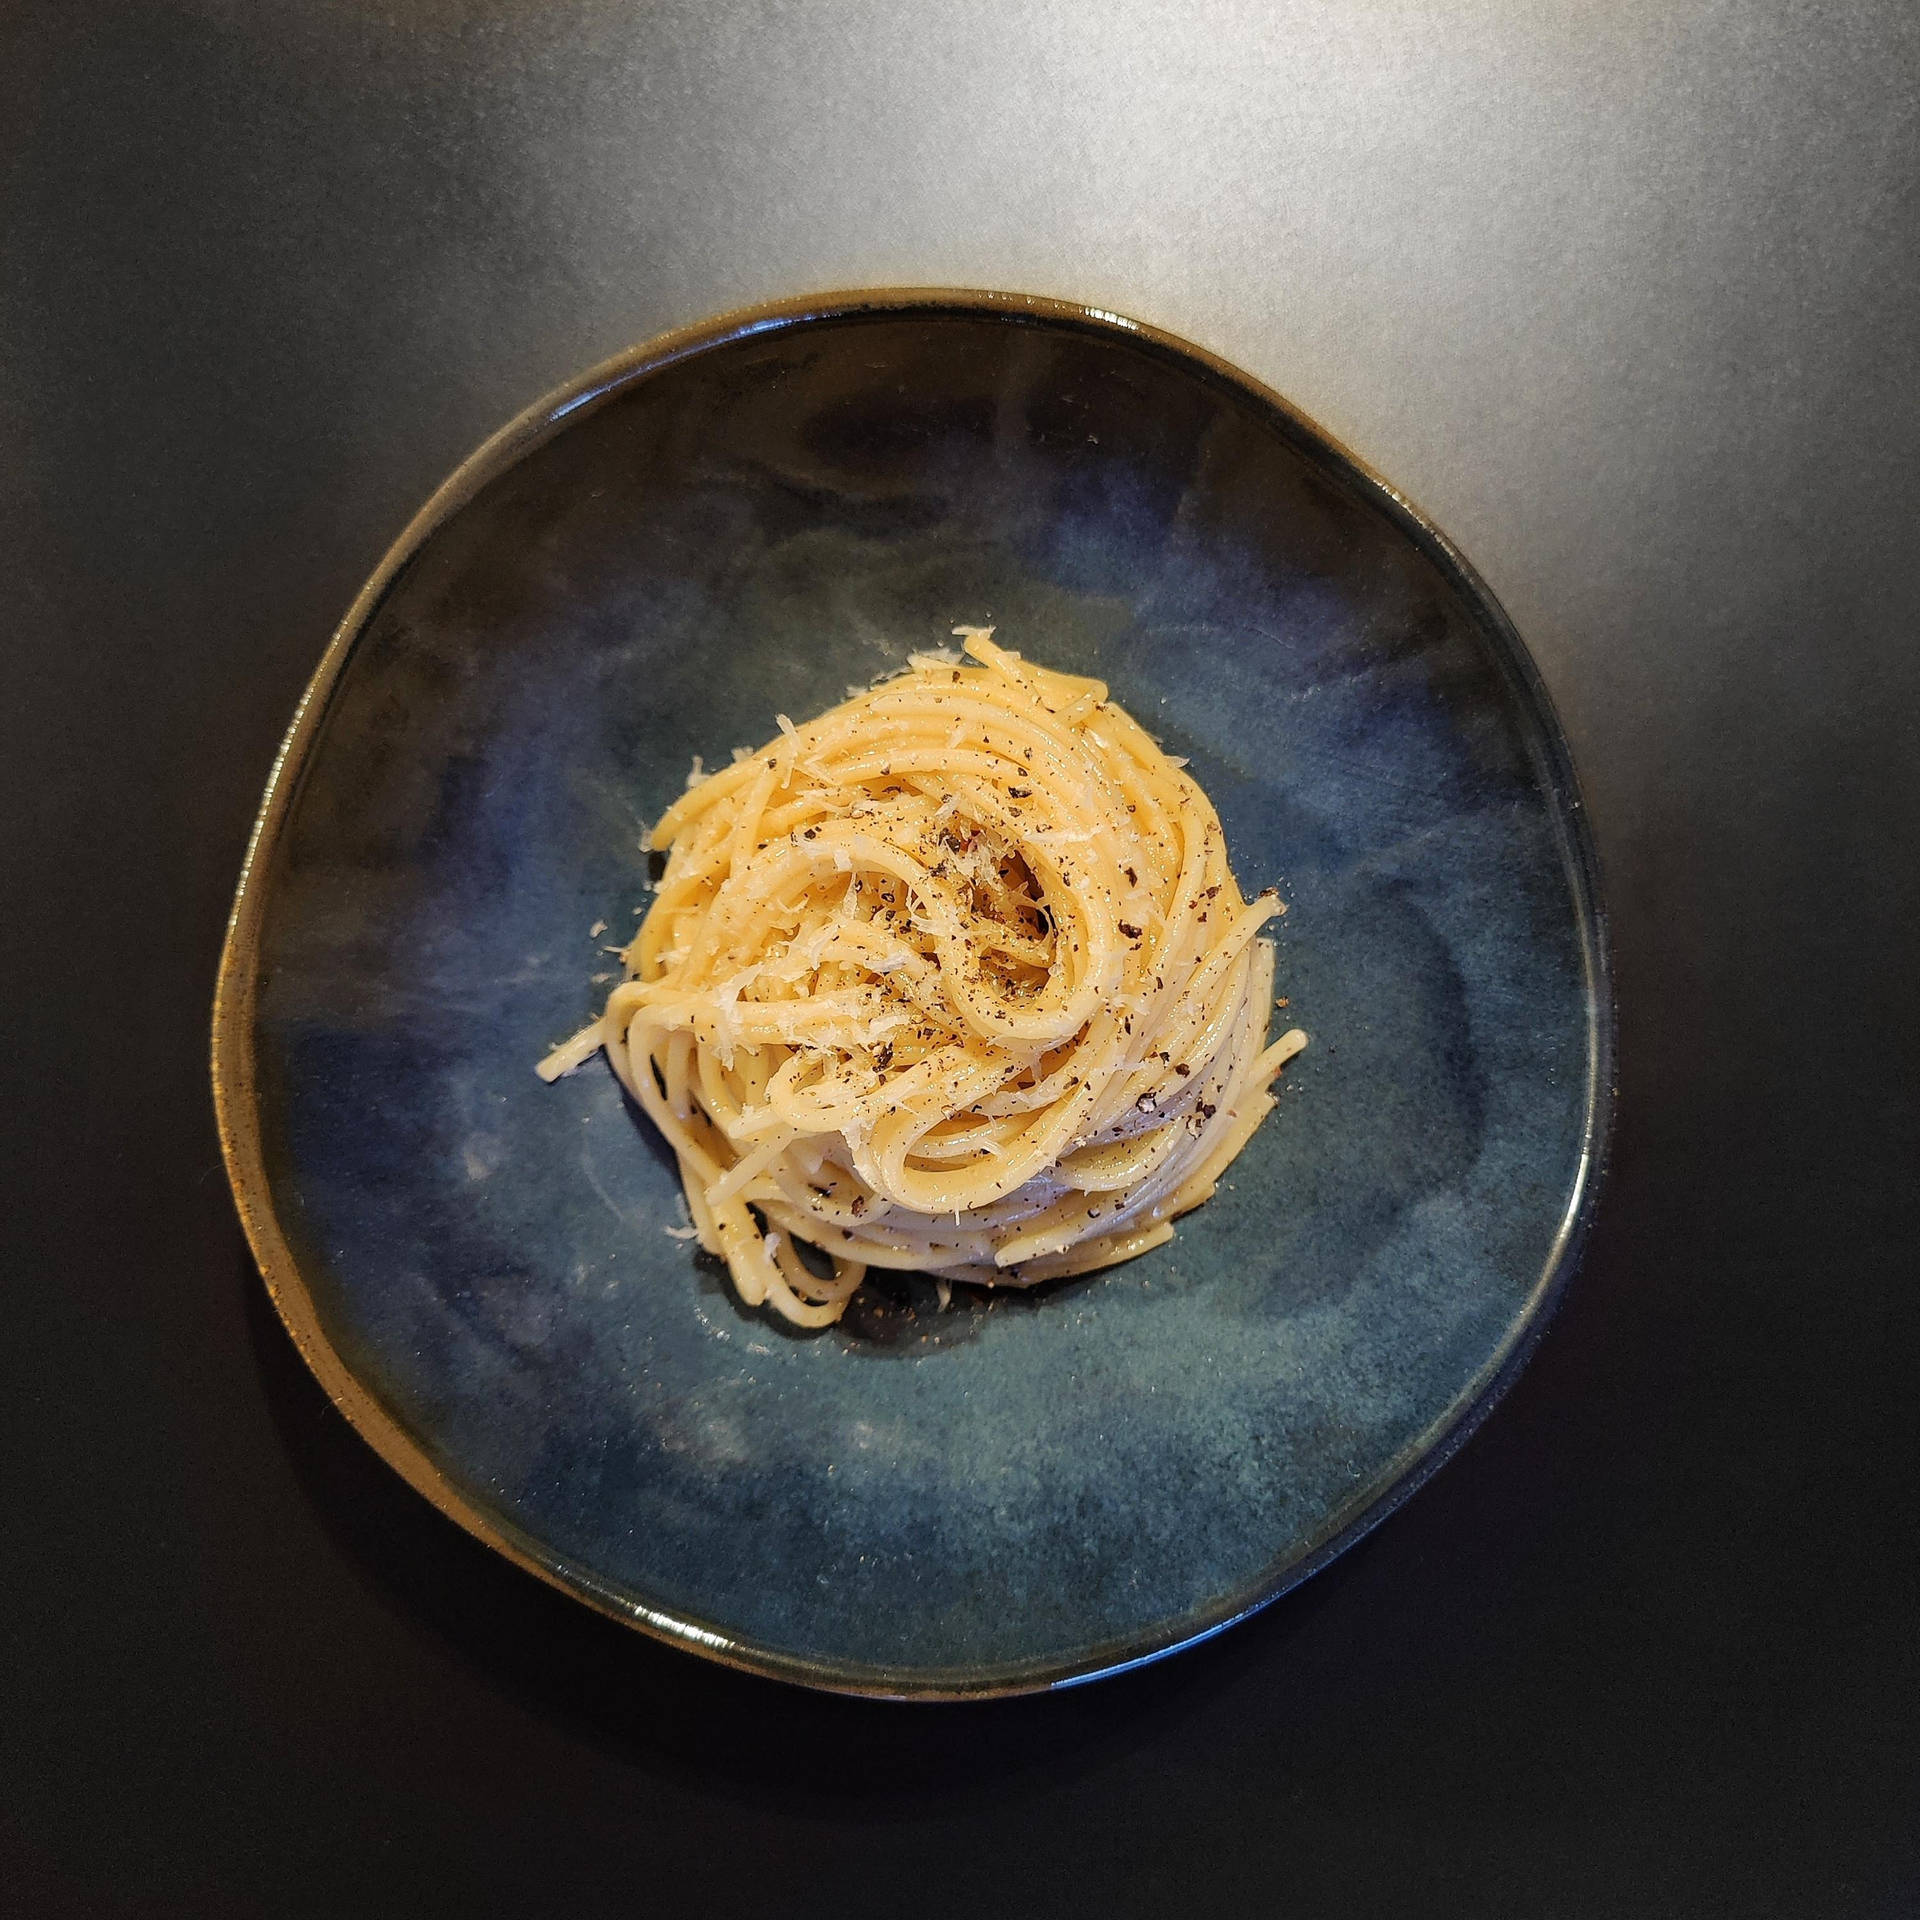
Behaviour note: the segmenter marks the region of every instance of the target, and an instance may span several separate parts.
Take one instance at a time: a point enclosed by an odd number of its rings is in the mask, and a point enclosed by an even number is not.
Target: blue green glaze
[[[825,1683],[901,1692],[1018,1687],[1089,1675],[1192,1640],[1286,1587],[1384,1509],[1460,1436],[1523,1351],[1572,1259],[1579,1173],[1604,1102],[1608,1016],[1584,841],[1557,731],[1504,619],[1435,537],[1290,414],[1194,358],[1092,321],[926,308],[792,320],[738,335],[599,394],[494,476],[414,553],[357,638],[265,865],[256,1050],[272,1193],[329,1340],[446,1478],[575,1587],[722,1635],[747,1660]],[[966,620],[1049,665],[1099,674],[1214,796],[1243,887],[1280,886],[1279,988],[1314,1041],[1220,1195],[1147,1258],[1039,1293],[802,1336],[738,1305],[719,1270],[664,1230],[681,1221],[673,1164],[600,1063],[549,1089],[532,1063],[598,1008],[599,920],[624,939],[647,895],[639,834],[680,789],[694,751],[711,764],[826,706]]]

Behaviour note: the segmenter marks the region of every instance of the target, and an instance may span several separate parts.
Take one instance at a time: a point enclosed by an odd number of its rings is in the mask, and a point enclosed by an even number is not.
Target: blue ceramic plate
[[[959,1696],[1051,1686],[1113,1671],[1208,1636],[1303,1578],[1385,1513],[1457,1444],[1516,1369],[1571,1267],[1594,1196],[1610,1094],[1610,1004],[1592,857],[1561,733],[1512,628],[1459,556],[1389,488],[1273,395],[1194,348],[1108,315],[1025,298],[913,292],[838,298],[732,317],[639,350],[539,405],[476,454],[427,505],[357,601],[323,660],[271,782],[234,912],[215,1014],[215,1082],[231,1176],[266,1282],[307,1361],[366,1438],[423,1493],[485,1540],[590,1604],[691,1649],[793,1681],[892,1696]],[[1219,808],[1242,885],[1282,889],[1278,986],[1314,1042],[1224,1188],[1164,1249],[1110,1273],[938,1311],[930,1284],[871,1291],[841,1327],[806,1337],[737,1304],[722,1272],[664,1229],[680,1220],[673,1164],[601,1065],[547,1088],[533,1062],[594,1012],[646,890],[640,836],[688,772],[826,707],[964,620],[1052,666],[1097,675],[1194,770]]]

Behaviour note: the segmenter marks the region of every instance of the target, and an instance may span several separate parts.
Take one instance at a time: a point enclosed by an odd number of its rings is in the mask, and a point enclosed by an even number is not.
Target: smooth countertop
[[[1920,1259],[1920,995],[1920,16],[1896,0],[1822,14],[1783,4],[969,5],[283,0],[29,1],[0,17],[0,846],[5,876],[5,1539],[0,1901],[20,1914],[943,1913],[1893,1916],[1920,1911]],[[1458,541],[1527,637],[1573,741],[1605,870],[1618,975],[1622,1071],[1613,1173],[1585,1267],[1526,1375],[1456,1461],[1336,1567],[1220,1641],[1151,1670],[1048,1699],[914,1710],[819,1697],[711,1669],[587,1615],[458,1535],[371,1457],[304,1373],[251,1268],[219,1167],[204,1060],[213,967],[250,820],[282,730],[333,623],[414,507],[477,441],[543,390],[628,343],[728,306],[816,289],[890,284],[994,286],[1090,300],[1186,335],[1268,381],[1383,472]]]

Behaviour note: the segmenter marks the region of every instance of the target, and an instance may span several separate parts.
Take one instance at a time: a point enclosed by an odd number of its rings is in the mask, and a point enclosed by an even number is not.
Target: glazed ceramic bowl
[[[436,1505],[522,1565],[611,1614],[696,1651],[797,1682],[893,1696],[950,1697],[1053,1686],[1120,1669],[1212,1634],[1303,1578],[1379,1518],[1456,1446],[1518,1367],[1571,1269],[1596,1192],[1610,1094],[1611,1012],[1593,860],[1561,731],[1514,630],[1458,554],[1399,495],[1272,394],[1198,350],[1114,316],[1024,297],[911,292],[821,299],[724,319],[636,350],[538,405],[472,456],[401,537],[328,648],[274,772],[235,908],[215,1013],[215,1084],[234,1191],[269,1288],[302,1353],[363,1436]],[[875,1285],[840,1327],[806,1336],[738,1303],[723,1272],[665,1229],[681,1220],[673,1162],[601,1063],[550,1088],[533,1063],[595,1011],[647,891],[640,837],[688,774],[833,703],[967,621],[1050,666],[1099,675],[1212,795],[1243,887],[1281,888],[1278,989],[1314,1041],[1224,1187],[1163,1249],[1109,1273],[939,1309],[930,1284]]]

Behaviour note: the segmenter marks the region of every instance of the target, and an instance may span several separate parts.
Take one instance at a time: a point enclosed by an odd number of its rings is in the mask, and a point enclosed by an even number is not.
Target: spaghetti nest
[[[1248,904],[1229,870],[1218,816],[1197,784],[1093,681],[1041,669],[994,645],[990,629],[958,629],[974,665],[933,656],[799,728],[782,716],[776,740],[690,788],[651,833],[666,868],[601,1019],[541,1064],[555,1078],[604,1045],[624,1085],[675,1149],[699,1243],[726,1261],[741,1298],[809,1327],[836,1321],[869,1266],[922,1271],[946,1280],[1023,1285],[1114,1264],[1171,1239],[1173,1217],[1201,1203],[1274,1103],[1267,1083],[1307,1038],[1296,1030],[1266,1045],[1275,955],[1256,933],[1282,907],[1270,890]]]

